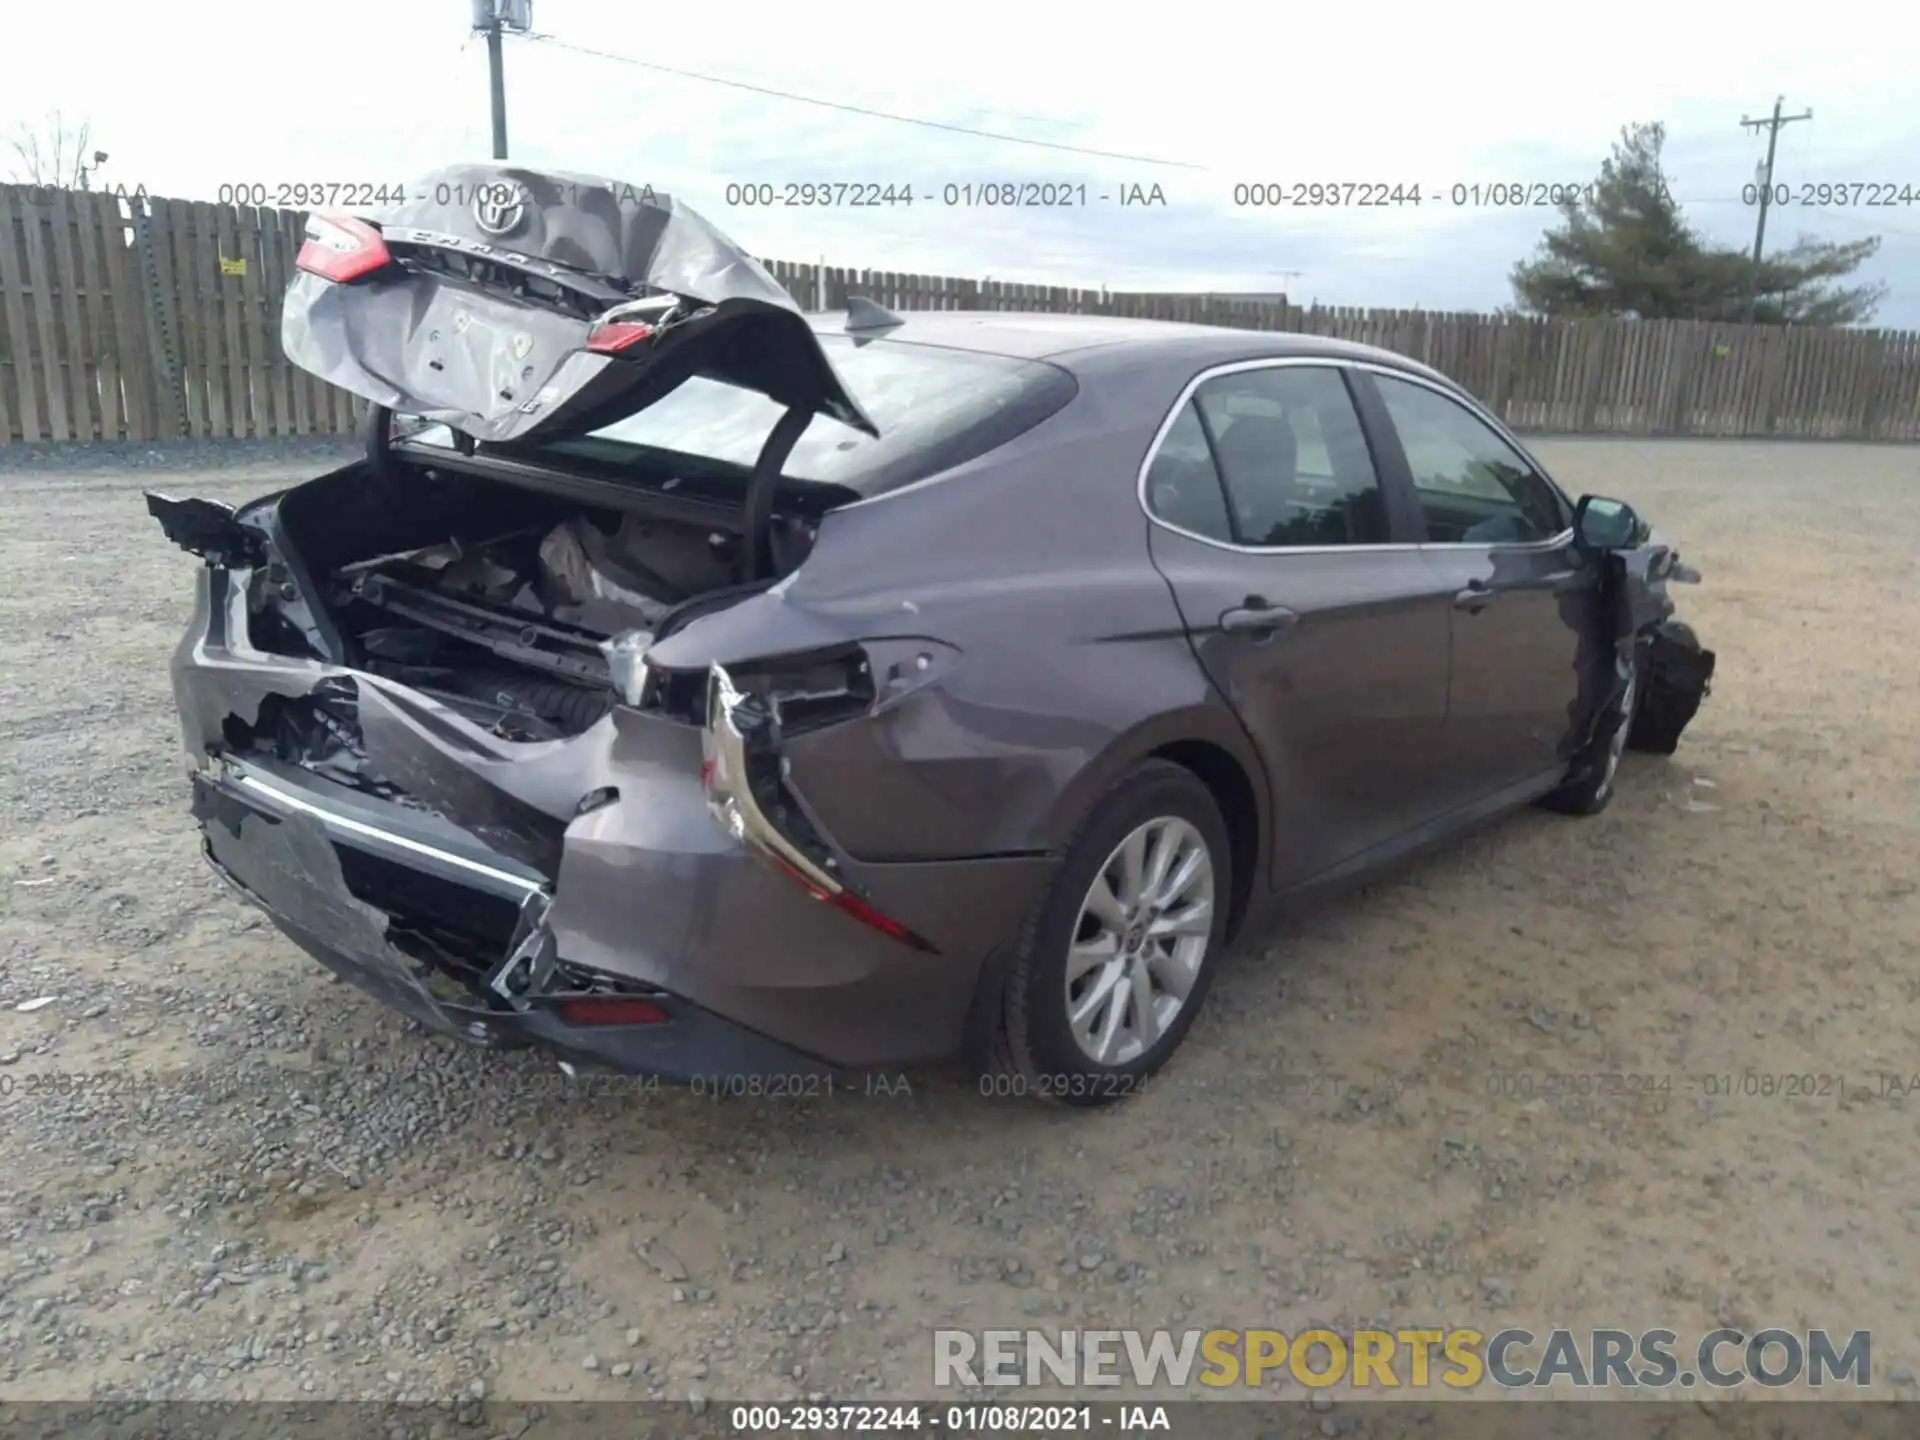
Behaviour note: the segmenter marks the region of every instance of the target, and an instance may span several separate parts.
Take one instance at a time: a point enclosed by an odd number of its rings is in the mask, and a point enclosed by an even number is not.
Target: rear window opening
[[[837,488],[852,498],[867,498],[936,474],[1003,445],[1063,407],[1078,389],[1068,372],[1045,362],[891,340],[831,335],[817,336],[839,377],[881,432],[877,439],[824,414],[815,416],[783,467],[784,479]],[[743,488],[756,458],[785,409],[779,402],[745,388],[696,374],[643,410],[596,431],[512,450],[542,463],[631,478],[670,490],[687,481],[706,490],[717,480]],[[451,448],[452,437],[445,427],[432,427],[409,442]]]

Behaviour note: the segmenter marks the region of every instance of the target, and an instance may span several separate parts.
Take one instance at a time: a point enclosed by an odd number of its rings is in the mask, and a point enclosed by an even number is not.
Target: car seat
[[[1248,414],[1235,417],[1216,438],[1219,456],[1240,523],[1240,532],[1253,544],[1269,543],[1295,514],[1298,483],[1298,441],[1292,425],[1281,416]]]

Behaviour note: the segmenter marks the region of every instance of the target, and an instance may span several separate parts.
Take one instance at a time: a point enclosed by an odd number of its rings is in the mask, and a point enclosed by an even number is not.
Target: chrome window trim
[[[1419,385],[1459,404],[1509,444],[1566,504],[1566,495],[1501,423],[1472,398],[1446,384],[1392,366],[1364,360],[1323,356],[1275,356],[1222,363],[1199,372],[1183,387],[1156,430],[1136,477],[1136,498],[1148,522],[1185,538],[1229,553],[1271,555],[1356,554],[1464,550],[1512,553],[1548,551],[1566,546],[1574,538],[1571,525],[1549,539],[1527,542],[1390,542],[1348,545],[1274,546],[1242,545],[1205,536],[1168,522],[1154,512],[1147,499],[1147,476],[1169,432],[1200,386],[1220,376],[1267,369],[1303,367],[1364,370]],[[1356,407],[1355,418],[1365,427]]]

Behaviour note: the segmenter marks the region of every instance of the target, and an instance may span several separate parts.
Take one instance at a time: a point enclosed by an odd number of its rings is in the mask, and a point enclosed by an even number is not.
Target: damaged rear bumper
[[[577,1061],[681,1081],[746,1074],[831,1074],[834,1067],[722,1018],[684,999],[650,987],[599,985],[593,1004],[616,1001],[651,1011],[644,1023],[573,1022],[568,1009],[586,999],[586,976],[522,996],[523,1006],[494,1003],[394,937],[394,916],[375,901],[400,899],[428,910],[454,911],[478,933],[508,934],[500,964],[552,940],[543,928],[548,890],[538,873],[489,852],[429,818],[386,814],[350,795],[324,793],[257,766],[228,761],[193,776],[193,814],[202,823],[205,855],[217,873],[268,914],[277,928],[338,976],[429,1029],[484,1047],[509,1048],[536,1042]]]
[[[965,1051],[976,997],[993,943],[1014,933],[1056,862],[1021,856],[848,865],[845,880],[930,942],[925,951],[901,944],[820,902],[717,824],[702,789],[699,728],[620,706],[575,738],[533,743],[505,742],[421,693],[357,669],[258,651],[247,638],[247,570],[213,564],[199,572],[197,615],[174,655],[173,678],[207,859],[306,951],[358,987],[435,1030],[483,1045],[541,1044],[597,1064],[674,1079],[741,1074],[805,1074],[942,1060]],[[354,697],[363,764],[399,793],[370,791],[352,774],[272,751],[254,731],[260,715],[283,701],[344,693]]]

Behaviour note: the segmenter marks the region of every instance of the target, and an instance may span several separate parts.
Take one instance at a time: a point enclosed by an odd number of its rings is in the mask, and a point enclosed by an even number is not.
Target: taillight
[[[642,345],[654,340],[683,317],[681,300],[673,294],[655,294],[619,304],[600,315],[590,326],[586,344],[587,351],[608,355],[623,355]]]
[[[297,268],[337,283],[349,282],[387,266],[393,260],[380,231],[368,222],[350,217],[316,216],[309,217],[305,232],[305,239],[296,259]]]
[[[623,353],[632,347],[651,338],[655,333],[653,325],[629,321],[602,321],[594,325],[587,336],[586,348],[591,352],[611,355]]]
[[[608,995],[562,1000],[556,1007],[563,1019],[574,1025],[622,1025],[666,1023],[670,1017],[660,1006],[645,998]]]
[[[852,892],[843,890],[838,894],[828,898],[828,902],[857,920],[912,948],[928,952],[934,952],[933,946],[902,923],[885,914]]]
[[[709,808],[730,835],[806,889],[809,894],[902,944],[930,953],[936,948],[908,927],[876,908],[832,873],[833,863],[817,837],[800,835],[811,828],[786,797],[778,751],[780,723],[775,704],[740,687],[725,667],[716,662],[710,668],[700,777]]]

